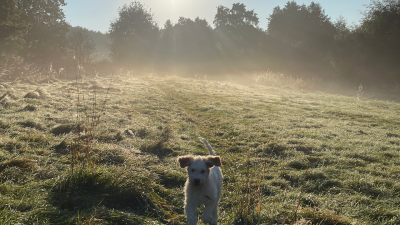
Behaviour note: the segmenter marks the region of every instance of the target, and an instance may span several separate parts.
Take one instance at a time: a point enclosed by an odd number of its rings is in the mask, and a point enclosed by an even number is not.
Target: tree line
[[[395,0],[372,0],[366,8],[359,25],[349,26],[343,17],[333,22],[319,3],[312,2],[308,5],[289,0],[283,7],[275,7],[268,18],[268,29],[259,28],[259,19],[254,10],[250,10],[242,3],[235,3],[231,7],[219,6],[211,25],[206,19],[197,18],[193,19],[181,17],[175,22],[168,20],[159,28],[152,11],[140,2],[127,3],[119,9],[119,17],[111,22],[108,33],[110,56],[113,63],[137,68],[150,68],[169,73],[190,71],[195,73],[248,72],[252,71],[271,70],[297,75],[308,76],[333,77],[356,81],[394,83],[400,80],[400,12],[400,3]],[[92,39],[85,28],[72,28],[66,23],[62,7],[66,5],[64,0],[4,0],[0,9],[0,63],[7,57],[16,55],[30,62],[43,63],[66,60],[73,56],[82,63],[91,62],[91,56],[95,49]]]

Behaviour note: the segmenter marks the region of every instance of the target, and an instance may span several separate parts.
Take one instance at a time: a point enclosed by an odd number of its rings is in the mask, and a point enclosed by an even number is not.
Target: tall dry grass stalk
[[[303,193],[304,193],[305,182],[305,178],[302,183],[302,186],[300,191],[299,198],[297,202],[296,208],[295,209],[294,216],[292,224],[295,224],[297,221],[297,216],[298,210],[300,206],[301,201]],[[305,172],[306,176],[307,175],[309,167],[309,163]],[[305,175],[304,177],[306,177]]]
[[[249,159],[245,162],[244,175],[244,180],[240,181],[231,189],[235,199],[234,202],[235,202],[233,210],[234,216],[235,221],[241,224],[256,224],[260,221],[262,217],[261,213],[263,209],[262,208],[262,201],[261,203],[263,181],[269,164],[265,160],[263,165],[256,165]]]
[[[72,139],[70,146],[70,156],[71,172],[74,173],[74,168],[79,164],[82,170],[88,167],[92,169],[96,166],[96,161],[94,156],[100,154],[100,150],[94,148],[95,142],[96,128],[100,123],[101,116],[104,114],[105,107],[107,102],[110,89],[112,83],[113,73],[112,73],[109,86],[106,93],[105,99],[101,108],[98,108],[97,86],[93,84],[93,91],[88,91],[85,96],[85,91],[83,88],[83,82],[85,75],[80,73],[84,70],[77,60],[75,60],[75,82],[77,93],[76,116],[76,124],[77,138]],[[92,80],[95,81],[97,74],[95,73]]]

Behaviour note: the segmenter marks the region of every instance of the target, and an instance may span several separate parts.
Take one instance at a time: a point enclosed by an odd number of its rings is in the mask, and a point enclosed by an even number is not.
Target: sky
[[[199,17],[207,20],[211,26],[219,4],[220,5],[231,8],[232,4],[238,2],[246,4],[246,10],[253,10],[258,16],[260,22],[259,27],[263,29],[267,29],[268,21],[267,19],[272,12],[274,7],[279,6],[282,8],[289,0],[200,0],[143,0],[138,2],[140,2],[148,7],[153,14],[160,27],[162,27],[166,20],[170,19],[174,24],[180,16],[193,19]],[[91,30],[103,32],[104,33],[108,31],[111,21],[118,19],[118,9],[125,4],[128,4],[134,0],[66,0],[67,5],[63,7],[67,22],[73,26],[80,26]],[[362,17],[361,12],[367,8],[364,6],[369,4],[371,0],[314,0],[315,3],[320,3],[326,14],[330,17],[332,22],[336,21],[340,16],[344,17],[349,25],[358,24]],[[296,0],[297,4],[304,4],[309,5],[313,0]]]

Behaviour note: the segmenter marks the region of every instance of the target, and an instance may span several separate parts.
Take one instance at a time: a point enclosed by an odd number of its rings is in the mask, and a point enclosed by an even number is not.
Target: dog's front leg
[[[190,207],[189,204],[186,204],[185,207],[185,213],[187,217],[188,224],[191,225],[197,225],[197,220],[196,209],[197,207],[191,205]]]
[[[213,209],[212,214],[212,220],[211,224],[215,224],[216,225],[218,220],[218,202]]]
[[[217,215],[214,216],[215,212],[217,212],[217,204],[214,202],[213,202],[205,205],[205,207],[204,212],[202,217],[202,221],[207,224],[217,225]]]

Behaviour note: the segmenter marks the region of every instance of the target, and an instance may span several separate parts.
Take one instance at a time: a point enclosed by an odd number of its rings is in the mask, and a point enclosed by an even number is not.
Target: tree
[[[16,54],[21,47],[23,43],[22,36],[23,32],[21,32],[24,28],[23,23],[19,20],[20,14],[16,6],[16,2],[13,0],[4,0],[0,9],[0,58],[5,54]]]
[[[380,1],[372,0],[364,14],[361,25],[355,29],[354,33],[358,55],[360,60],[358,63],[360,67],[364,68],[364,73],[373,73],[368,76],[376,76],[380,73],[380,78],[384,77],[391,81],[395,80],[399,81],[400,77],[398,72],[400,68],[399,64],[400,58],[400,2],[393,0],[386,0]]]
[[[258,18],[256,13],[252,10],[247,10],[245,5],[241,3],[234,3],[230,9],[223,6],[218,6],[217,13],[214,18],[215,32],[218,42],[217,47],[222,56],[223,62],[227,68],[228,67],[234,70],[238,69],[243,70],[245,65],[250,65],[250,69],[255,69],[254,66],[259,65],[262,59],[263,50],[262,46],[266,37],[265,32],[258,27]]]
[[[335,40],[334,46],[332,50],[331,66],[338,72],[342,74],[348,71],[347,65],[348,61],[352,57],[354,48],[352,38],[352,30],[348,27],[347,22],[341,15],[334,24],[336,31],[334,40]]]
[[[160,36],[160,62],[170,64],[174,64],[174,67],[187,68],[199,71],[204,69],[210,66],[210,63],[214,63],[214,60],[217,55],[217,50],[215,46],[216,42],[213,30],[206,20],[198,18],[198,17],[193,20],[188,18],[180,17],[177,23],[175,25],[168,19],[165,24]]]
[[[80,63],[86,63],[90,62],[91,58],[91,56],[94,52],[96,49],[95,44],[93,40],[89,35],[88,30],[84,28],[77,26],[79,27],[72,27],[70,28],[70,32],[67,34],[68,48],[72,51],[74,55]]]
[[[61,7],[66,5],[65,0],[16,0],[18,9],[22,12],[20,17],[25,24],[27,24],[27,30],[24,36],[25,43],[23,52],[22,53],[25,58],[32,61],[51,62],[58,59],[61,59],[65,53],[66,41],[66,34],[68,31],[68,25],[65,21],[65,16],[61,8]]]
[[[119,18],[111,23],[109,30],[111,57],[114,61],[122,62],[137,63],[142,64],[140,63],[148,62],[152,59],[156,49],[158,40],[158,30],[159,30],[151,12],[145,6],[138,2],[133,2],[128,5],[125,5],[119,9]]]
[[[246,10],[246,6],[242,3],[235,3],[230,10],[229,8],[222,6],[218,6],[217,10],[217,14],[215,15],[214,24],[218,27],[223,26],[227,26],[238,27],[246,25],[252,25],[257,26],[259,22],[259,20],[256,13],[254,13],[254,10],[249,10],[251,11]]]
[[[175,60],[171,57],[174,53],[175,51],[174,47],[175,43],[174,38],[174,24],[170,21],[172,20],[168,20],[164,23],[164,27],[161,31],[160,29],[159,51],[159,61],[161,61],[164,63],[170,63]]]
[[[194,21],[188,18],[180,17],[177,24],[175,24],[174,29],[174,37],[176,52],[176,56],[178,60],[183,60],[187,62],[194,62],[198,63],[206,61],[214,56],[215,56],[215,40],[212,28],[209,26],[207,21],[203,19],[197,17]]]
[[[0,47],[4,53],[9,53],[18,54],[31,61],[35,61],[48,62],[58,58],[62,57],[65,44],[65,35],[67,31],[67,25],[64,20],[65,17],[61,7],[66,5],[64,0],[3,0],[0,9]]]
[[[380,1],[372,0],[363,13],[363,17],[360,25],[356,26],[352,29],[348,28],[343,20],[335,23],[337,31],[335,38],[335,47],[333,53],[336,64],[340,72],[359,82],[372,82],[376,85],[379,82],[400,82],[400,77],[398,73],[400,69],[399,63],[400,59],[400,3],[393,0],[386,0]]]
[[[269,20],[268,29],[268,34],[293,46],[304,50],[315,57],[325,56],[332,46],[334,40],[334,36],[336,32],[335,26],[331,22],[329,17],[325,13],[320,4],[311,2],[309,6],[303,5],[299,5],[294,1],[290,1],[281,9],[279,6],[274,8],[273,12],[268,19]]]
[[[214,20],[215,30],[216,35],[219,42],[218,46],[219,50],[230,63],[233,67],[239,62],[244,62],[244,58],[248,61],[253,61],[260,56],[259,55],[262,49],[261,46],[263,44],[265,37],[265,33],[258,26],[259,20],[256,13],[252,10],[247,10],[245,5],[241,3],[234,3],[231,9],[220,5],[217,9],[217,13]]]

